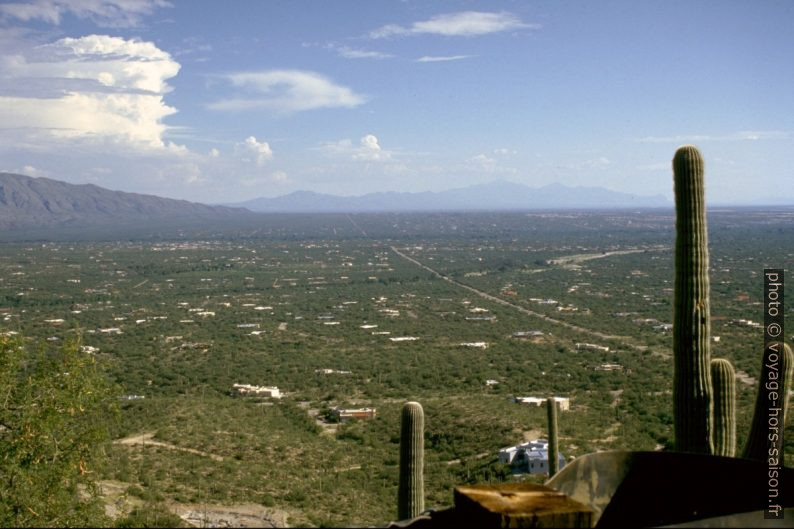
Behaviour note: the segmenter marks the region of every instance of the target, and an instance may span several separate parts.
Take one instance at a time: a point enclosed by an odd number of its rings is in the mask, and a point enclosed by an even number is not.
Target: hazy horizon
[[[501,180],[537,188],[556,183],[572,187],[596,187],[643,196],[662,195],[672,201],[671,159],[678,144],[695,143],[704,155],[710,205],[794,205],[790,195],[794,72],[784,66],[794,46],[794,4],[783,2],[706,4],[616,1],[597,5],[570,2],[320,3],[291,2],[129,1],[42,0],[0,4],[0,119],[3,123],[0,170],[125,191],[207,203],[231,203],[304,191],[355,197],[374,192],[436,192]]]
[[[222,206],[245,207],[246,203],[260,200],[281,199],[295,194],[312,193],[322,196],[353,199],[380,194],[413,194],[420,195],[424,193],[441,194],[451,191],[456,191],[492,185],[507,184],[523,185],[530,189],[542,189],[559,185],[563,186],[567,189],[595,189],[618,193],[625,193],[620,191],[604,187],[583,185],[569,186],[555,182],[535,187],[515,181],[502,179],[496,179],[485,182],[459,187],[455,187],[433,191],[408,191],[382,190],[371,192],[347,193],[321,192],[304,189],[297,189],[273,195],[263,195],[235,201],[199,200],[190,201],[215,206]],[[707,200],[707,209],[718,208],[733,208],[794,207],[794,198],[785,197],[768,197],[764,199],[755,200],[715,202]],[[638,206],[627,204],[624,209],[661,209],[668,208],[673,209],[675,205],[673,199],[660,193],[655,195],[636,193],[629,193],[639,198],[650,199],[661,197],[668,202],[663,206]],[[583,209],[578,207],[554,206],[543,209],[556,210]],[[146,195],[179,200],[184,200],[178,197],[170,197],[148,193],[139,193]],[[36,176],[23,175],[32,178],[45,178],[58,181],[64,181],[44,175]],[[129,192],[138,193],[121,189],[105,188],[110,191]],[[74,185],[90,184],[97,185],[90,182],[74,183]],[[535,206],[528,206],[526,210],[536,210]],[[603,209],[614,209],[614,206],[608,205]],[[474,209],[471,211],[487,211],[487,209]],[[593,209],[586,206],[584,209]],[[497,207],[494,211],[501,209]],[[388,212],[393,210],[384,210]]]

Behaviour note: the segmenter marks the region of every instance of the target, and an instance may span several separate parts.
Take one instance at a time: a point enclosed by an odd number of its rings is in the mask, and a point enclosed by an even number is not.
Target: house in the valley
[[[547,398],[531,397],[514,397],[514,402],[521,404],[532,406],[546,406]],[[566,411],[570,410],[570,398],[555,396],[554,399],[558,406],[559,411]]]
[[[233,393],[242,396],[264,397],[280,399],[282,396],[278,387],[254,386],[256,385],[234,383],[232,387]]]
[[[343,423],[348,422],[355,419],[360,420],[366,420],[375,418],[377,413],[375,408],[365,408],[351,409],[333,408],[330,413],[331,418]]]
[[[499,452],[499,463],[510,465],[513,472],[518,473],[541,474],[548,474],[548,441],[541,439],[535,440],[502,449]],[[558,453],[558,470],[562,469],[565,464],[565,458],[563,454]]]

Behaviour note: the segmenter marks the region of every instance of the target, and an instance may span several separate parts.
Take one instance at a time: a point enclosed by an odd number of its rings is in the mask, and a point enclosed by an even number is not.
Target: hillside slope
[[[92,184],[77,185],[46,178],[35,178],[18,174],[0,172],[0,228],[9,229],[56,226],[108,225],[122,225],[142,221],[195,220],[227,219],[250,215],[247,209],[207,205],[180,200],[169,199],[156,196],[109,190]]]

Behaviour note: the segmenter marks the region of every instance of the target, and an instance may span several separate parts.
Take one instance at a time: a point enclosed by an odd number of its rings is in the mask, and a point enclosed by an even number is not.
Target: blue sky
[[[571,186],[600,186],[629,193],[673,195],[670,161],[678,144],[694,143],[707,161],[707,200],[711,203],[794,203],[794,62],[794,1],[519,1],[380,2],[362,1],[34,0],[0,1],[0,170],[136,192],[214,203],[280,195],[299,189],[347,195],[379,191],[436,191],[503,179],[536,187],[556,182]]]

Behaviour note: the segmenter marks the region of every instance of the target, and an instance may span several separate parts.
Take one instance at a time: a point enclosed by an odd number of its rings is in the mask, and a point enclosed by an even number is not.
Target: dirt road
[[[186,452],[210,458],[216,461],[223,461],[223,457],[218,455],[209,453],[194,449],[182,447],[163,442],[152,440],[155,434],[153,433],[145,433],[113,441],[113,444],[131,446],[156,446],[168,449]]]

